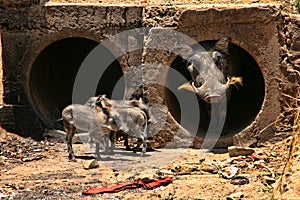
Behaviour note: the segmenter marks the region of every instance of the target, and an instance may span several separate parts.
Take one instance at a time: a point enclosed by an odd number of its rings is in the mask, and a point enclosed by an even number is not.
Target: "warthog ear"
[[[233,77],[229,78],[226,79],[228,79],[226,84],[226,88],[228,88],[232,85],[233,85],[237,86],[238,84],[242,86],[243,86],[242,79],[242,77]]]
[[[178,87],[178,90],[182,90],[183,89],[196,93],[198,92],[196,87],[194,86],[194,82],[191,83],[193,84],[187,83],[186,83]]]
[[[108,104],[107,99],[105,94],[103,95],[99,95],[96,101],[96,105],[102,108],[105,108],[109,106],[110,105],[106,105]]]
[[[221,39],[217,41],[215,45],[215,49],[218,51],[226,54],[229,55],[229,42],[230,42],[233,40],[229,37],[221,37],[223,38],[219,38]]]

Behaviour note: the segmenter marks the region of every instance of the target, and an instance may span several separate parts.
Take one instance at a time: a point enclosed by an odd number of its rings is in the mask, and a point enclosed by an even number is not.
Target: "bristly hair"
[[[230,42],[233,40],[229,37],[222,37],[221,39],[217,41],[215,45],[215,49],[216,51],[220,51],[221,53],[225,53],[225,54],[229,55],[229,42]]]

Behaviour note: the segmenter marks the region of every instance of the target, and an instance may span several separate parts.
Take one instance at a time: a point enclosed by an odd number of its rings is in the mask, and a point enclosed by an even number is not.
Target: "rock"
[[[65,143],[66,139],[66,133],[63,131],[52,129],[54,130],[51,130],[47,132],[43,133],[43,138],[52,143],[55,142]]]
[[[227,167],[226,167],[222,169],[221,169],[219,173],[222,178],[226,179],[230,179],[234,177],[238,172],[239,171],[237,167],[231,166]]]
[[[272,184],[276,182],[276,179],[266,176],[263,176],[261,180],[263,184],[271,185]]]
[[[45,156],[43,155],[38,155],[34,157],[27,157],[20,159],[24,162],[28,162],[38,160],[45,158]]]
[[[85,168],[83,169],[91,169],[99,167],[99,164],[97,160],[95,159],[91,160],[90,160],[85,163],[84,163],[83,167]]]
[[[8,196],[2,193],[0,193],[0,199],[8,197]]]
[[[230,182],[231,184],[236,185],[242,185],[249,184],[249,179],[247,177],[243,176],[236,176],[232,178]]]
[[[54,129],[47,132],[43,133],[43,138],[47,140],[48,141],[50,146],[54,143],[65,143],[66,141],[66,132],[59,130]],[[78,134],[75,134],[72,140],[72,143],[85,143],[89,142],[89,135],[86,133],[82,133]]]
[[[218,166],[213,163],[203,162],[200,167],[200,170],[206,172],[214,174],[218,173],[219,169]]]
[[[236,192],[238,193],[234,193],[230,195],[225,199],[227,200],[239,200],[243,199],[244,195],[242,192]]]
[[[250,148],[243,147],[231,146],[232,147],[228,147],[228,152],[230,157],[245,156],[247,156],[252,154],[256,151],[254,149]]]

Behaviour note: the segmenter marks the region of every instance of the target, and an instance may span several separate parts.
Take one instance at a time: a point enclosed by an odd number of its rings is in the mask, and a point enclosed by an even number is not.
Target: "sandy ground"
[[[281,174],[287,155],[288,146],[290,139],[274,144],[255,149],[256,159],[248,157],[230,158],[226,150],[218,150],[204,154],[205,150],[187,149],[182,153],[178,153],[179,149],[159,149],[145,153],[148,158],[154,158],[157,154],[160,160],[166,161],[163,163],[157,162],[139,163],[144,169],[130,162],[131,158],[140,158],[139,154],[126,152],[121,145],[114,155],[103,155],[98,168],[85,170],[83,166],[93,158],[89,148],[83,144],[74,144],[74,150],[77,157],[76,161],[68,161],[66,144],[58,143],[50,143],[46,141],[36,142],[29,138],[25,139],[1,129],[0,142],[0,198],[7,199],[208,199],[225,199],[231,193],[242,192],[244,199],[271,199],[274,186],[273,179],[277,181]],[[174,181],[170,184],[151,190],[138,189],[121,191],[117,193],[98,194],[90,196],[82,196],[82,191],[91,187],[96,188],[113,185],[117,183],[132,181],[142,178],[158,178],[165,175],[170,175]],[[242,176],[249,180],[250,183],[234,185],[233,180],[224,178],[224,173],[235,166],[239,172],[234,176]],[[114,165],[114,159],[118,154],[128,161],[123,164],[126,169],[121,169]],[[178,154],[177,159],[168,161],[167,154]],[[290,188],[291,193],[288,197],[295,196],[297,188]],[[266,176],[271,178],[271,182],[266,181]],[[286,199],[299,199],[298,196]]]

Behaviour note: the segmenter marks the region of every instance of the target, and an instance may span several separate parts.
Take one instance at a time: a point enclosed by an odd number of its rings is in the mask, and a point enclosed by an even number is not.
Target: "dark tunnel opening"
[[[78,71],[82,63],[91,50],[96,47],[100,43],[84,38],[67,38],[55,42],[44,49],[33,63],[29,77],[29,90],[33,106],[43,120],[45,120],[51,123],[60,118],[61,112],[63,108],[72,103],[72,97],[73,85]],[[123,73],[118,61],[116,60],[108,66],[103,75],[99,80],[95,95],[100,94],[107,94],[108,97],[111,97],[113,89],[117,82],[122,77]],[[102,67],[100,62],[99,66]]]
[[[242,48],[230,42],[229,50],[230,48],[230,57],[229,59],[236,72],[235,76],[243,77],[243,86],[235,87],[231,87],[232,91],[227,101],[227,110],[225,122],[221,135],[221,138],[229,137],[237,133],[247,127],[255,119],[261,108],[264,98],[265,91],[264,78],[258,65],[252,56]],[[167,107],[168,106],[171,113],[174,117],[176,121],[180,123],[183,117],[189,120],[189,116],[181,116],[180,106],[176,97],[182,93],[185,95],[196,95],[191,92],[185,91],[179,91],[175,90],[172,92],[169,90],[165,90]],[[198,98],[198,103],[200,111],[200,121],[197,135],[204,137],[210,123],[209,110],[209,105]],[[190,81],[191,79],[190,75],[186,68],[187,66],[187,61],[178,56],[171,65],[171,67],[176,70],[188,80]],[[214,45],[216,41],[205,41],[199,43],[207,50],[211,49]],[[168,82],[172,81],[172,78],[168,74],[167,79]]]

